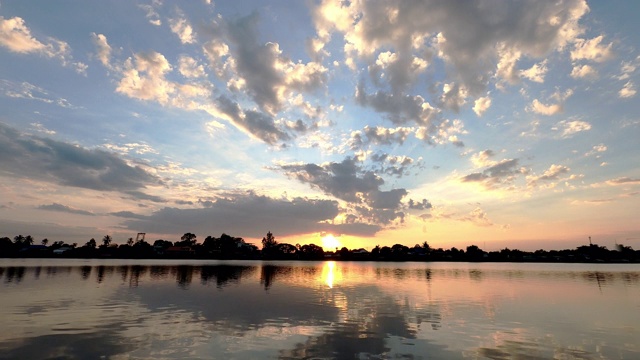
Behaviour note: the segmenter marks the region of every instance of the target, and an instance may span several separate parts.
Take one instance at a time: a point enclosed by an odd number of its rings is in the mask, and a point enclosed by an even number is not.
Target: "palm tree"
[[[14,243],[17,244],[22,245],[25,239],[25,237],[21,234],[14,237]]]
[[[42,245],[47,246],[47,245],[49,241],[46,237],[45,239],[44,239],[41,241]]]
[[[107,247],[111,244],[112,240],[111,236],[109,235],[105,235],[102,240],[103,242],[103,247]]]
[[[26,245],[32,245],[34,242],[34,240],[32,236],[31,235],[27,235],[24,239],[23,243]]]

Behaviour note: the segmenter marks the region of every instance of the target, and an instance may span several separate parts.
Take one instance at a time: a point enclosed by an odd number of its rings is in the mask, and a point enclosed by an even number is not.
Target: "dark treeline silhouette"
[[[507,248],[497,251],[484,251],[476,245],[471,245],[462,250],[454,247],[449,249],[433,248],[426,242],[410,247],[400,244],[390,246],[376,246],[370,251],[363,249],[349,249],[345,247],[335,251],[326,251],[316,244],[296,245],[278,242],[272,233],[268,232],[262,240],[262,248],[247,242],[242,237],[235,237],[224,233],[219,237],[208,236],[199,244],[196,234],[186,232],[178,241],[172,242],[167,240],[159,239],[150,244],[143,237],[135,241],[131,238],[123,245],[114,244],[110,235],[104,235],[100,244],[93,238],[80,247],[77,243],[67,244],[62,241],[55,241],[50,244],[46,238],[35,244],[32,236],[17,235],[12,240],[8,237],[0,237],[0,257],[54,257],[77,258],[102,258],[167,259],[179,258],[186,259],[238,259],[261,260],[321,260],[325,259],[361,261],[459,261],[486,262],[599,262],[636,263],[640,262],[640,251],[621,244],[616,245],[616,249],[610,250],[603,246],[592,244],[580,246],[575,249],[555,250],[538,250],[531,252]]]

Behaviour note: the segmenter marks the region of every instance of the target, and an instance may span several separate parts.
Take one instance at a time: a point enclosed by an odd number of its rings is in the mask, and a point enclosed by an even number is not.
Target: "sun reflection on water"
[[[322,277],[323,281],[329,288],[333,288],[335,273],[334,275],[335,265],[335,261],[327,261],[329,262],[325,262],[323,268],[322,273]]]

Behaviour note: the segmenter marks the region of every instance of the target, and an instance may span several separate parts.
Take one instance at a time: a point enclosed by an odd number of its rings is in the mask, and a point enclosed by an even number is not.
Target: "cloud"
[[[326,44],[331,41],[333,33],[339,33],[345,42],[343,49],[346,64],[355,70],[357,61],[364,61],[375,64],[381,52],[389,52],[407,63],[413,54],[425,51],[426,46],[431,45],[427,51],[437,55],[446,62],[451,71],[449,76],[467,88],[472,96],[484,90],[497,64],[502,61],[499,79],[504,77],[513,79],[512,74],[518,75],[515,67],[518,59],[522,57],[537,58],[574,42],[583,31],[578,21],[590,10],[584,0],[532,3],[513,2],[497,3],[476,1],[456,2],[425,1],[419,2],[389,2],[382,6],[377,2],[344,2],[337,0],[325,0],[312,10],[316,33],[313,43],[316,56],[322,56]],[[409,66],[404,66],[406,73],[410,74]],[[512,60],[507,61],[507,53]]]
[[[554,104],[546,105],[542,103],[537,99],[534,99],[531,105],[531,110],[536,113],[548,116],[554,115],[562,112],[562,105],[558,104]]]
[[[591,129],[591,124],[587,122],[578,120],[570,121],[565,120],[555,124],[557,125],[551,129],[558,131],[561,131],[560,137],[564,138],[568,138],[579,132],[587,131]]]
[[[0,15],[0,46],[3,46],[13,52],[24,54],[36,53],[51,58],[56,58],[60,60],[63,66],[73,66],[78,73],[84,74],[86,70],[86,65],[79,62],[72,62],[71,52],[71,48],[66,42],[49,37],[45,40],[40,40],[34,37],[22,18],[16,17],[6,19]]]
[[[124,65],[124,69],[122,73],[122,78],[117,86],[116,91],[124,94],[130,97],[142,100],[154,100],[164,105],[168,103],[172,94],[176,91],[174,84],[170,82],[165,78],[165,74],[171,71],[172,67],[163,55],[154,51],[146,53],[141,53],[135,54],[133,58],[128,58]]]
[[[272,117],[266,114],[251,110],[243,111],[237,103],[225,96],[221,96],[216,99],[216,105],[223,116],[237,127],[254,137],[263,141],[268,144],[273,145],[280,141],[285,141],[290,139],[289,135],[277,127]]]
[[[93,213],[88,211],[77,209],[64,205],[57,203],[53,203],[49,205],[41,205],[37,207],[38,209],[52,211],[62,212],[74,214],[93,216],[96,215]]]
[[[178,11],[176,18],[169,19],[169,25],[172,32],[177,35],[180,40],[183,44],[190,44],[196,42],[194,35],[193,28],[185,17],[184,13]]]
[[[153,0],[151,5],[145,4],[139,4],[138,7],[144,10],[146,14],[145,13],[145,17],[148,19],[149,23],[155,26],[160,26],[162,23],[159,15],[155,8],[155,7],[160,5],[162,3],[158,1]]]
[[[493,226],[494,224],[488,217],[485,211],[480,208],[481,207],[477,207],[466,215],[460,218],[461,221],[467,221],[472,223],[478,226],[488,227],[489,226]]]
[[[472,173],[461,178],[461,182],[475,182],[482,183],[486,188],[490,189],[502,185],[510,185],[515,179],[517,175],[526,173],[526,170],[518,167],[519,159],[506,159],[499,162],[494,163],[481,172]]]
[[[386,224],[396,219],[402,219],[405,215],[400,211],[402,198],[407,195],[407,190],[400,188],[387,191],[379,190],[384,184],[384,180],[372,171],[362,169],[355,158],[346,157],[341,163],[331,162],[320,165],[310,163],[306,164],[287,164],[279,165],[278,169],[283,171],[288,177],[296,179],[303,183],[307,184],[337,198],[352,204],[360,215],[370,222]]]
[[[395,176],[399,178],[403,176],[409,175],[408,169],[414,165],[414,161],[411,157],[405,156],[396,156],[385,153],[374,153],[370,158],[373,162],[380,163],[380,167],[377,171],[380,173],[384,173],[390,175]]]
[[[574,78],[594,78],[598,76],[597,72],[592,66],[588,65],[584,64],[586,65],[575,65],[572,70],[570,76]]]
[[[539,63],[535,64],[529,69],[520,71],[520,76],[528,79],[534,82],[540,83],[544,83],[544,77],[548,71],[547,64],[547,59]]]
[[[471,161],[477,169],[478,168],[485,167],[494,165],[496,162],[490,159],[495,156],[495,152],[489,149],[486,149],[486,150],[476,153],[471,156]]]
[[[269,230],[277,236],[291,236],[325,231],[337,234],[345,234],[359,236],[371,236],[380,230],[379,226],[354,222],[350,223],[337,223],[332,220],[341,212],[337,202],[332,200],[318,200],[305,198],[275,199],[250,192],[242,194],[230,194],[207,203],[205,208],[180,209],[167,207],[157,211],[145,218],[126,220],[124,225],[133,230],[153,233],[182,234],[189,231],[203,236],[211,234],[225,233],[256,238],[262,238]],[[132,214],[123,214],[130,218]]]
[[[113,154],[99,150],[91,150],[52,139],[22,134],[12,128],[0,123],[0,146],[3,150],[0,159],[0,175],[21,178],[28,178],[62,185],[102,191],[139,191],[149,185],[158,185],[160,180],[140,167],[128,165],[125,161]]]
[[[640,184],[640,178],[621,177],[606,181],[608,185],[633,185]]]
[[[407,204],[409,208],[409,209],[420,210],[428,210],[432,208],[433,207],[431,203],[426,199],[423,199],[419,201],[416,201],[412,199],[410,199]]]
[[[553,100],[557,103],[547,105],[542,103],[538,99],[534,99],[529,109],[529,110],[542,115],[550,116],[558,114],[562,112],[564,103],[573,93],[573,89],[568,89],[566,92],[562,93],[558,90],[550,97],[550,100]]]
[[[52,135],[56,134],[56,131],[47,129],[43,124],[39,123],[31,123],[30,125],[38,132],[40,132],[48,135]]]
[[[198,64],[197,60],[191,57],[185,55],[181,55],[178,61],[178,69],[181,75],[182,75],[186,78],[198,78],[205,77],[206,75],[203,65]]]
[[[50,94],[49,91],[43,88],[32,84],[28,82],[24,82],[18,83],[7,80],[0,80],[0,91],[2,91],[3,95],[10,98],[19,99],[24,99],[40,101],[49,104],[53,104],[65,108],[77,109],[77,107],[73,105],[66,99]]]
[[[315,91],[325,86],[327,79],[327,69],[319,63],[315,62],[302,63],[293,61],[283,55],[278,43],[270,42],[264,44],[258,43],[258,33],[257,29],[259,18],[258,13],[253,14],[228,23],[222,22],[209,31],[205,50],[210,60],[212,69],[219,68],[223,58],[227,57],[223,65],[231,74],[232,79],[228,85],[230,89],[241,90],[245,91],[259,107],[263,111],[272,115],[282,110],[287,99],[295,93]]]
[[[402,145],[407,139],[409,135],[415,131],[413,128],[407,127],[386,128],[381,126],[372,126],[366,125],[362,131],[356,131],[352,132],[350,141],[352,149],[359,148],[365,145],[371,144],[380,145]]]
[[[108,43],[107,39],[105,35],[101,34],[92,33],[91,36],[93,42],[96,47],[96,55],[98,59],[106,68],[110,69],[112,68],[111,64],[111,60],[112,48]]]
[[[476,114],[476,115],[480,117],[481,116],[490,108],[492,102],[490,97],[488,96],[484,96],[486,97],[481,97],[475,100],[473,110]]]
[[[355,97],[358,104],[365,106],[369,106],[377,112],[386,114],[389,120],[395,124],[401,125],[409,123],[414,123],[427,126],[433,122],[438,111],[434,108],[419,95],[414,96],[406,95],[397,95],[380,91],[373,94],[367,94],[363,83],[360,83],[356,89]]]
[[[633,83],[629,80],[618,93],[620,98],[629,98],[635,96],[637,92],[635,88]]]
[[[571,170],[567,166],[552,164],[543,174],[538,176],[534,175],[527,176],[527,185],[531,187],[535,186],[541,181],[545,181],[550,182],[559,180],[560,175],[568,173]],[[555,186],[555,184],[552,184],[551,187]]]
[[[597,155],[597,156],[595,157],[599,158],[600,156],[598,155],[597,154],[607,151],[607,146],[603,144],[601,144],[593,146],[592,150],[586,153],[585,152],[585,156]]]
[[[137,214],[130,211],[120,211],[118,212],[112,212],[108,214],[113,216],[130,219],[134,219],[143,220],[148,218],[148,216]]]
[[[604,35],[599,36],[589,40],[580,39],[576,39],[574,50],[571,51],[571,60],[588,60],[596,62],[604,62],[612,57],[612,50],[611,52],[612,42],[607,45],[601,44]]]

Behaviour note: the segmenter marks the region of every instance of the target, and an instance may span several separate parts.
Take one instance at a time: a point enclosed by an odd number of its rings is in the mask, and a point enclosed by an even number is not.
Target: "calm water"
[[[318,262],[174,262],[110,260],[0,260],[0,359],[272,359],[397,359],[640,359],[640,265],[565,264],[384,263]]]

